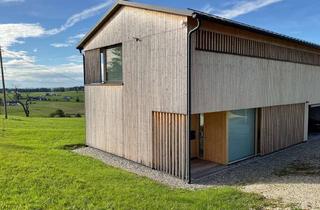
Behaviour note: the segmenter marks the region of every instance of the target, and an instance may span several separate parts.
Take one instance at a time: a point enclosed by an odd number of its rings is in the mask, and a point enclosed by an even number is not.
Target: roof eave
[[[113,15],[117,12],[120,7],[126,6],[156,11],[184,16],[193,16],[195,13],[199,17],[203,19],[208,19],[208,20],[235,27],[261,34],[277,38],[286,40],[304,45],[310,47],[314,48],[318,50],[320,49],[320,45],[295,38],[277,33],[271,31],[256,27],[245,24],[232,20],[227,19],[195,10],[191,9],[185,10],[178,10],[161,7],[148,5],[144,4],[127,1],[123,0],[118,0],[113,6],[106,14],[90,31],[79,43],[77,46],[77,49],[82,50],[86,44],[94,35],[110,18]]]
[[[288,41],[297,43],[310,47],[315,48],[319,50],[320,49],[320,45],[295,38],[278,33],[277,33],[267,30],[257,27],[252,26],[242,23],[236,21],[205,13],[195,10],[191,10],[199,17],[203,19],[206,19],[210,21],[214,21],[218,23],[235,27],[261,34],[268,36],[274,37],[280,39],[288,40]]]
[[[100,28],[117,10],[121,7],[121,4],[117,3],[116,3],[100,20],[80,41],[77,46],[77,49],[82,50],[83,50],[84,47],[88,40],[90,40],[93,36]]]
[[[154,6],[138,3],[127,1],[121,0],[116,2],[103,17],[98,22],[89,32],[85,37],[83,37],[77,46],[77,49],[82,50],[87,42],[91,39],[94,35],[109,19],[112,15],[116,13],[121,6],[127,6],[144,9],[172,14],[174,14],[184,16],[192,16],[194,12],[190,10],[178,10],[167,8],[162,7]]]

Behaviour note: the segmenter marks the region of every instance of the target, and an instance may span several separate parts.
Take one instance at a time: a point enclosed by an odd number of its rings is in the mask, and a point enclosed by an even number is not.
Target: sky
[[[78,42],[96,23],[108,10],[114,4],[114,0],[0,0],[0,42],[3,52],[5,72],[7,88],[67,87],[83,85],[83,79],[82,56],[76,48]],[[138,2],[180,9],[192,8],[266,29],[315,43],[320,44],[320,0],[303,1],[299,0],[204,0],[200,1],[190,0],[135,0]]]

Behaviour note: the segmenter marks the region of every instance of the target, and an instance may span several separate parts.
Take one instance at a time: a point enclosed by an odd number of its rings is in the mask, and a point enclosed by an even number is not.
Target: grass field
[[[28,93],[29,97],[38,97],[40,96],[48,98],[51,101],[32,101],[32,104],[30,106],[30,117],[49,117],[50,114],[58,109],[62,110],[67,114],[73,115],[78,114],[84,115],[84,91],[67,91],[65,92],[56,92],[55,95],[50,96],[46,96],[46,92],[38,92]],[[18,116],[25,116],[25,115],[21,106],[8,106],[8,111],[9,115]],[[63,98],[66,96],[71,97],[70,101],[67,101]],[[13,99],[13,93],[8,94],[9,99]],[[22,93],[22,97],[26,97],[26,93]],[[0,108],[2,113],[3,111],[2,106]]]
[[[193,191],[172,189],[145,178],[115,168],[109,167],[98,161],[88,157],[84,157],[64,149],[65,145],[84,144],[84,118],[63,118],[34,118],[12,117],[5,122],[0,119],[0,129],[6,128],[0,131],[0,209],[253,209],[259,209],[271,204],[270,202],[257,195],[244,193],[233,188],[225,187]]]

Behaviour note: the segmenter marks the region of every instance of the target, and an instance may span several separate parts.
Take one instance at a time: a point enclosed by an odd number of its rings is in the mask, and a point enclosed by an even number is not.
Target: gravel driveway
[[[313,140],[308,142],[291,147],[285,150],[262,157],[258,157],[222,168],[211,175],[193,181],[193,184],[189,185],[180,180],[163,173],[120,158],[92,148],[85,148],[77,149],[75,152],[96,158],[101,160],[107,164],[156,180],[164,184],[174,187],[186,188],[193,189],[218,186],[235,186],[246,192],[252,192],[259,193],[268,198],[280,200],[287,204],[296,204],[304,209],[320,209],[320,140]]]

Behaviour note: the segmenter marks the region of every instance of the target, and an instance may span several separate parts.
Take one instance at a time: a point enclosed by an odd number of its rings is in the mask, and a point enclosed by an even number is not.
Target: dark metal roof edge
[[[164,7],[151,5],[140,3],[130,1],[126,0],[120,0],[119,3],[120,4],[125,6],[129,6],[139,8],[155,11],[163,12],[166,13],[179,15],[184,16],[192,16],[193,13],[194,12],[188,9],[183,10],[179,9],[176,9]]]
[[[121,5],[117,3],[112,7],[111,8],[108,12],[104,15],[92,29],[81,39],[77,45],[77,49],[82,50],[87,41],[93,37],[94,33],[98,31],[100,28],[100,27],[104,25],[104,24],[114,13]]]
[[[94,33],[98,31],[121,6],[127,6],[144,9],[155,11],[158,11],[166,13],[179,15],[184,16],[192,16],[193,12],[190,10],[179,10],[162,7],[149,5],[145,4],[127,1],[123,0],[118,0],[109,10],[92,29],[88,32],[86,36],[81,39],[77,46],[77,49],[82,50],[87,41],[88,41],[93,37]]]
[[[192,9],[184,10],[179,10],[162,7],[155,6],[139,3],[128,1],[122,0],[118,0],[109,10],[103,17],[87,34],[79,43],[77,46],[77,49],[82,50],[84,46],[94,35],[109,19],[121,6],[127,6],[145,9],[150,10],[163,12],[171,14],[175,14],[183,16],[192,16],[195,14],[204,19],[209,19],[207,20],[215,21],[219,23],[240,28],[269,36],[286,40],[304,45],[310,47],[317,49],[320,49],[320,45],[315,43],[309,42],[301,39],[295,38],[285,35],[268,30],[246,24],[236,21],[224,18]]]
[[[300,39],[292,37],[278,33],[268,30],[253,26],[247,24],[232,20],[217,16],[209,14],[199,11],[192,9],[188,10],[192,11],[200,17],[204,19],[212,20],[222,24],[226,24],[227,25],[232,26],[243,29],[252,31],[257,33],[262,34],[269,36],[286,40],[304,45],[308,46],[313,48],[320,49],[320,45],[315,43],[310,42]]]

